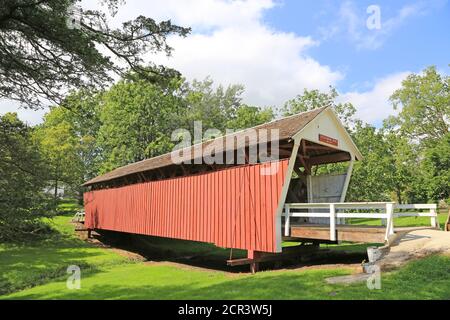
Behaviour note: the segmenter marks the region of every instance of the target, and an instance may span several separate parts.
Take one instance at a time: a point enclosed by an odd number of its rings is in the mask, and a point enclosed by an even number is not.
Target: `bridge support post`
[[[247,258],[253,260],[250,264],[250,271],[253,275],[254,274],[259,270],[259,262],[257,262],[257,260],[260,256],[261,254],[259,251],[249,250],[247,252]]]

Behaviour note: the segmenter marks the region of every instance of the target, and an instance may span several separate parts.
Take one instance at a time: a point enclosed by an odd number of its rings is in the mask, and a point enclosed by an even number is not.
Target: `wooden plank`
[[[320,145],[316,144],[318,145],[306,145],[305,149],[308,151],[308,150],[319,151],[334,151],[336,150],[327,146]]]
[[[227,260],[227,265],[231,266],[235,266],[252,264],[262,262],[274,261],[278,261],[300,255],[306,253],[310,253],[319,250],[319,245],[300,245],[298,246],[286,247],[279,253],[272,253],[260,252],[252,258],[250,257],[237,259],[233,259]]]
[[[299,155],[298,159],[299,159],[301,163],[304,168],[306,173],[309,175],[311,174],[311,170],[310,166],[306,163],[305,157],[303,155]]]
[[[385,227],[377,226],[355,225],[336,225],[336,229],[339,230],[352,230],[360,232],[369,232],[374,233],[383,232],[385,231]],[[318,230],[323,229],[329,231],[329,224],[318,224],[308,223],[304,223],[302,224],[292,224],[291,227],[299,228],[316,229]]]
[[[336,236],[338,241],[363,242],[371,243],[369,242],[383,243],[385,235],[385,228],[381,227],[365,226],[358,226],[358,227],[347,225],[340,225],[336,227]],[[291,226],[291,237],[294,237],[304,239],[316,239],[325,240],[330,239],[330,230],[328,225],[299,225],[295,226]]]
[[[325,229],[315,229],[305,228],[291,227],[291,231],[290,233],[291,237],[294,237],[304,239],[317,239],[319,240],[324,239],[329,240],[329,230]]]
[[[339,230],[337,231],[338,235],[338,240],[341,241],[359,242],[370,243],[384,243],[385,239],[385,235],[383,231],[381,232],[376,233],[370,232],[365,232],[350,230]]]
[[[350,159],[350,155],[346,152],[340,152],[338,153],[320,156],[310,157],[309,161],[309,165],[313,165],[338,162],[347,161],[351,160]]]
[[[90,229],[86,228],[75,228],[76,233],[77,232],[82,232],[87,231]]]

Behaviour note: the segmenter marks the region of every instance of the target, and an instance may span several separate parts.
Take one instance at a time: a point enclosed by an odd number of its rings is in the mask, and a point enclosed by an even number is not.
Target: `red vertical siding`
[[[269,165],[261,164],[243,166],[191,176],[143,183],[116,188],[92,191],[84,194],[86,218],[86,226],[90,228],[101,229],[214,243],[222,247],[272,252],[276,250],[275,235],[275,216],[287,167],[288,160],[280,160],[279,169],[275,174],[261,175],[261,169]]]

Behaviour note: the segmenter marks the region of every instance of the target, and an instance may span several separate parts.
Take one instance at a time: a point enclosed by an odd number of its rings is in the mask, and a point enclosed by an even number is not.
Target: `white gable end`
[[[331,108],[327,108],[322,112],[306,126],[294,136],[295,140],[299,141],[303,139],[339,150],[348,152],[358,160],[362,160],[362,156],[343,125],[342,124]]]

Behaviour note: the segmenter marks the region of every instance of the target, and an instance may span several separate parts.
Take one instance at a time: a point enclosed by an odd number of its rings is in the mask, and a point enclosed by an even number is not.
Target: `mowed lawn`
[[[59,233],[46,240],[30,245],[0,245],[1,299],[450,299],[450,257],[442,256],[432,256],[413,262],[394,272],[382,274],[381,290],[369,290],[365,282],[351,285],[331,285],[324,282],[327,277],[350,274],[352,270],[346,267],[322,269],[286,269],[260,272],[255,275],[244,273],[232,273],[208,269],[193,268],[186,265],[178,265],[162,262],[153,262],[131,261],[112,250],[94,246],[78,239],[73,234],[73,226],[69,223],[71,216],[57,216],[50,222]],[[77,265],[81,267],[81,290],[69,290],[66,285],[67,274],[66,270],[69,265]],[[351,250],[364,250],[365,246],[357,245],[335,246],[339,250],[345,247]]]
[[[401,227],[422,226],[431,227],[431,221],[429,217],[398,217],[394,219],[394,227]],[[350,223],[360,225],[364,225],[381,226],[381,219],[348,219]],[[443,230],[446,221],[448,216],[448,212],[443,210],[438,215],[438,222],[440,226],[441,230]]]

